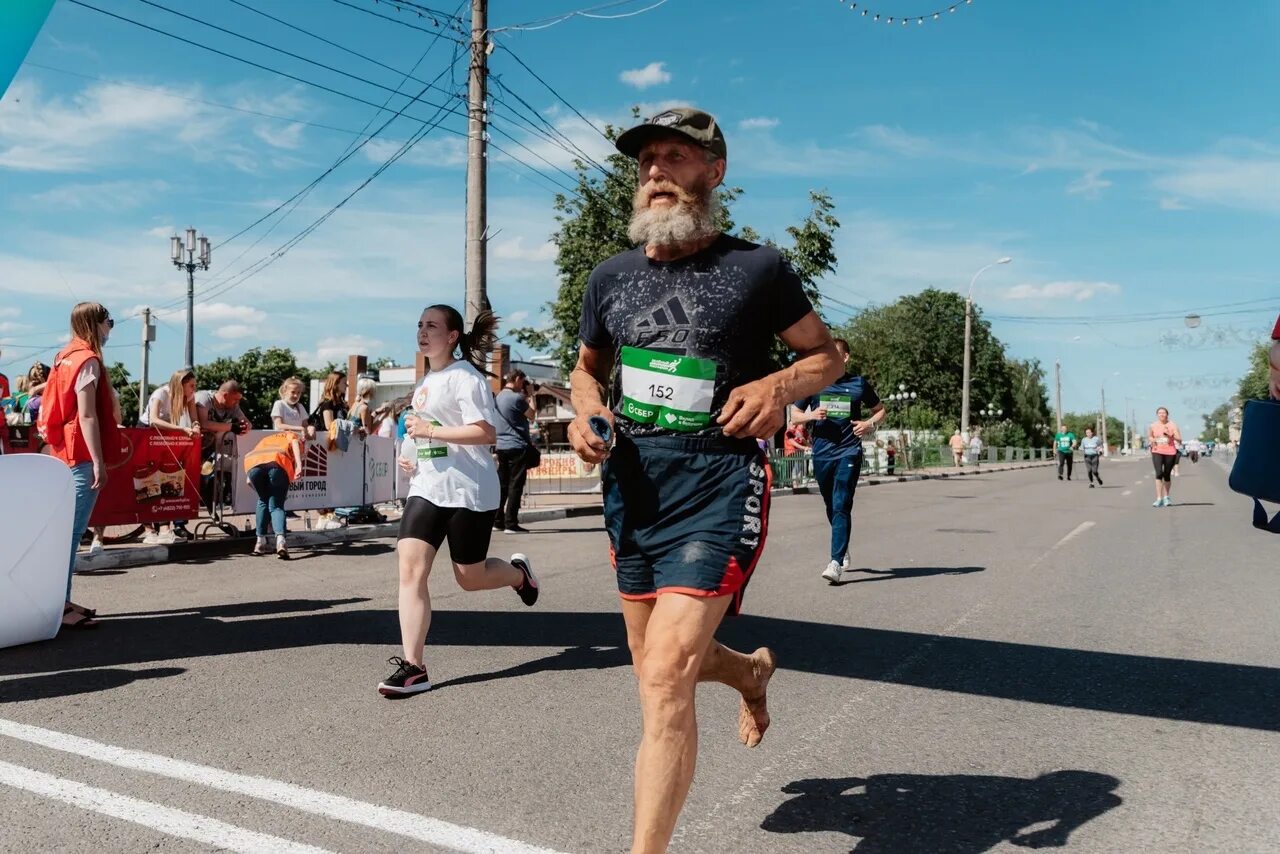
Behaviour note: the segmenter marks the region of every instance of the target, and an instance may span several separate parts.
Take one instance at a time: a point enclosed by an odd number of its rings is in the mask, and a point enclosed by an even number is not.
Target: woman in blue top
[[[1084,437],[1081,441],[1080,445],[1088,471],[1089,483],[1089,488],[1095,488],[1095,479],[1097,486],[1101,486],[1103,482],[1100,476],[1099,468],[1102,448],[1101,439],[1095,435],[1092,427],[1086,427]]]

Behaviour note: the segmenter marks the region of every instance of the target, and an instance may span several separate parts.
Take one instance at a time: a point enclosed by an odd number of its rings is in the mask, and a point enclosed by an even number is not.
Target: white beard
[[[643,245],[664,246],[678,246],[698,241],[718,234],[720,229],[717,223],[720,211],[720,201],[715,195],[710,195],[705,204],[697,206],[682,202],[672,207],[648,207],[635,211],[629,225],[628,236],[635,243]]]

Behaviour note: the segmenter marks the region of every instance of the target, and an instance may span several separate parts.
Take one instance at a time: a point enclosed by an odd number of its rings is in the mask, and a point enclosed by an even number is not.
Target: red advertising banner
[[[200,438],[142,428],[126,428],[119,430],[125,455],[123,461],[109,470],[106,485],[99,496],[90,520],[90,526],[124,525],[194,519],[199,515]]]

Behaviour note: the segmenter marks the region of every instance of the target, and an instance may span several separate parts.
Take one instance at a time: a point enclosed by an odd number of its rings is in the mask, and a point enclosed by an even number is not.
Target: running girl
[[[463,590],[472,591],[513,587],[527,607],[537,602],[539,583],[525,555],[513,554],[510,561],[486,557],[500,496],[496,467],[489,449],[496,439],[494,398],[480,367],[495,341],[496,318],[490,311],[480,313],[469,332],[464,332],[463,317],[449,305],[433,305],[424,310],[418,324],[418,347],[428,359],[429,371],[414,394],[399,465],[412,474],[411,487],[401,520],[397,549],[399,564],[399,616],[404,656],[388,659],[397,669],[377,687],[382,696],[397,697],[429,690],[431,686],[422,656],[432,614],[427,580],[439,547],[447,538],[455,577]]]
[[[1152,452],[1152,457],[1155,473],[1156,499],[1152,507],[1170,506],[1172,502],[1169,495],[1171,486],[1171,473],[1178,459],[1177,445],[1182,439],[1178,426],[1170,420],[1167,408],[1160,406],[1157,410],[1157,420],[1149,426],[1148,437]]]

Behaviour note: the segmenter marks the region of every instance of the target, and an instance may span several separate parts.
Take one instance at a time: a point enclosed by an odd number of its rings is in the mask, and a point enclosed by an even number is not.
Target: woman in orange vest
[[[290,484],[300,476],[303,468],[302,441],[298,432],[280,432],[265,436],[243,460],[248,482],[257,493],[256,520],[257,539],[253,552],[254,556],[267,554],[267,522],[269,513],[272,527],[276,535],[276,554],[281,559],[289,559],[286,541],[286,524],[285,505]]]
[[[102,359],[102,347],[109,338],[114,322],[104,305],[84,301],[74,306],[70,319],[72,342],[57,355],[42,401],[38,428],[52,455],[70,466],[75,486],[75,506],[63,628],[96,628],[96,611],[71,602],[71,585],[79,542],[86,528],[100,490],[106,483],[109,465],[119,461],[121,444],[117,426],[112,415],[112,387]]]

